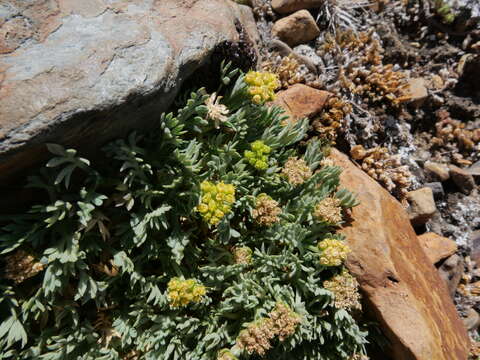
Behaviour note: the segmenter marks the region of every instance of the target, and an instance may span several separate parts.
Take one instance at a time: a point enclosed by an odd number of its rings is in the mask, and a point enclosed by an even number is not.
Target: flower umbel
[[[206,221],[215,226],[226,214],[230,212],[232,204],[235,202],[235,186],[221,182],[215,184],[209,181],[203,181],[201,184],[202,197],[201,195],[201,203],[197,206],[197,210]]]
[[[328,238],[318,243],[318,247],[321,251],[320,259],[320,263],[325,266],[340,266],[347,257],[348,254],[351,250],[343,241],[330,238]]]
[[[272,347],[270,342],[276,335],[282,343],[287,337],[288,337],[294,334],[297,326],[301,321],[300,315],[291,310],[288,306],[282,303],[277,303],[274,309],[270,312],[268,317],[259,320],[249,324],[247,328],[241,331],[236,341],[236,345],[241,349],[245,349],[248,354],[255,353],[262,356]]]
[[[262,104],[268,101],[274,100],[275,96],[275,90],[280,87],[280,83],[277,75],[267,72],[263,72],[249,71],[246,75],[244,80],[248,87],[248,93],[252,98],[252,102],[256,104]]]
[[[332,225],[338,225],[342,220],[342,209],[340,205],[341,201],[334,197],[327,197],[321,201],[317,204],[314,211],[314,215],[318,220],[327,222]]]
[[[253,166],[259,170],[263,170],[267,169],[268,165],[268,155],[271,151],[271,148],[262,141],[258,140],[250,144],[252,150],[247,150],[244,152],[244,156],[247,160],[249,164]]]
[[[248,354],[252,354],[255,353],[262,356],[271,348],[270,340],[275,336],[274,328],[274,324],[272,320],[268,318],[263,318],[248,325],[246,329],[242,330],[236,340],[236,345],[241,349],[245,349]]]
[[[228,117],[227,117],[229,110],[225,105],[219,103],[222,97],[217,95],[216,93],[212,93],[210,97],[206,99],[205,104],[208,110],[207,114],[207,118],[214,121],[214,125],[217,129],[220,127],[220,123],[226,121]]]
[[[278,202],[274,200],[269,196],[265,194],[260,194],[256,199],[255,203],[256,207],[253,211],[253,217],[256,222],[261,225],[269,226],[279,221],[278,215],[282,212],[281,208],[278,206]]]
[[[305,160],[294,157],[290,157],[285,164],[281,172],[285,176],[286,176],[289,183],[293,185],[299,185],[303,183],[312,176],[312,172],[310,168],[305,161]]]
[[[170,280],[168,284],[168,297],[171,307],[178,307],[185,306],[192,302],[200,302],[202,298],[206,293],[206,287],[198,283],[195,279],[191,279],[183,280],[179,278],[175,277]]]
[[[275,308],[270,312],[269,317],[273,322],[274,330],[280,341],[282,342],[288,337],[294,334],[297,326],[301,321],[300,315],[299,315],[292,310],[286,305],[282,303],[277,303]]]
[[[356,280],[348,271],[344,269],[341,274],[335,276],[328,280],[323,283],[324,288],[330,291],[334,294],[334,304],[336,308],[350,309],[361,310],[360,295],[358,291],[359,284]]]
[[[235,264],[242,264],[247,265],[251,263],[252,259],[252,251],[250,247],[245,246],[243,247],[235,247],[233,251],[234,259]]]

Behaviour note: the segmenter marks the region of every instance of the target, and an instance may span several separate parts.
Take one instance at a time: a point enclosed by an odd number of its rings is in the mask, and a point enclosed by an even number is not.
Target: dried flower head
[[[256,104],[262,104],[268,101],[274,100],[275,96],[275,90],[280,87],[280,83],[277,75],[267,72],[263,72],[249,71],[245,76],[245,82],[248,86],[248,92],[252,98],[252,102]]]
[[[274,337],[278,336],[279,340],[282,342],[288,337],[294,334],[298,325],[301,321],[301,317],[286,305],[282,303],[277,303],[274,309],[269,314],[267,318],[263,318],[248,325],[246,329],[242,330],[236,340],[236,345],[241,349],[245,349],[249,355],[254,353],[263,356],[272,347],[270,342]]]
[[[229,110],[224,104],[220,104],[221,96],[217,97],[217,93],[212,93],[210,97],[206,99],[205,104],[208,110],[207,115],[207,119],[214,121],[214,125],[217,130],[220,126],[220,123],[224,122],[229,118],[227,117]]]
[[[280,82],[281,87],[285,89],[292,85],[297,83],[301,83],[305,82],[304,72],[301,68],[300,65],[293,54],[286,56],[282,57],[279,53],[274,53],[270,55],[270,59],[262,64],[262,69],[265,71],[276,74]]]
[[[396,106],[409,100],[411,96],[408,92],[408,77],[406,73],[395,68],[391,64],[383,65],[383,48],[372,27],[371,31],[355,32],[351,30],[339,31],[334,35],[325,35],[324,41],[320,42],[317,51],[318,56],[334,59],[338,62],[338,71],[335,77],[338,81],[338,85],[344,90],[354,95],[359,95],[366,101],[371,103],[384,102]]]
[[[286,305],[282,303],[277,303],[275,307],[269,314],[269,318],[272,320],[274,332],[282,343],[285,339],[294,334],[298,325],[301,321],[301,317]]]
[[[28,253],[24,250],[18,250],[10,255],[6,256],[5,261],[5,272],[4,277],[13,281],[18,284],[29,278],[33,277],[40,272],[44,270],[45,264],[40,263],[36,258]]]
[[[328,280],[323,283],[324,288],[328,290],[334,294],[334,304],[336,308],[350,309],[357,310],[361,310],[360,295],[358,291],[359,284],[356,280],[348,271],[344,269],[341,274],[335,276]]]
[[[247,150],[244,152],[244,156],[249,164],[259,170],[266,170],[268,167],[268,155],[271,151],[271,148],[262,141],[258,140],[250,144],[251,150]]]
[[[281,172],[283,175],[287,177],[288,182],[293,185],[299,185],[303,183],[312,176],[312,172],[310,168],[305,161],[305,160],[294,157],[290,157],[285,164]]]
[[[168,284],[168,297],[170,304],[172,308],[178,307],[185,306],[192,302],[198,303],[206,293],[206,287],[198,283],[195,279],[191,279],[183,280],[179,278],[175,277],[170,280]]]
[[[201,184],[202,197],[201,195],[201,203],[197,206],[197,210],[206,221],[215,226],[226,214],[230,212],[232,204],[235,202],[235,186],[221,182],[215,184],[209,181],[203,181]]]
[[[269,196],[265,194],[260,194],[255,201],[255,208],[253,211],[253,217],[256,222],[261,225],[269,226],[276,223],[280,220],[278,215],[281,214],[281,209],[278,205],[278,202],[274,200]]]
[[[320,264],[327,266],[340,266],[344,261],[347,257],[351,250],[343,241],[329,238],[328,238],[318,243],[318,247],[321,251],[320,258]]]
[[[244,247],[235,247],[233,250],[234,260],[235,264],[242,264],[247,265],[251,263],[252,261],[252,252],[251,248],[247,246],[242,246]]]
[[[314,215],[318,220],[327,222],[332,225],[338,225],[342,220],[342,212],[341,201],[334,197],[327,197],[321,201],[317,204],[314,211]]]
[[[246,351],[249,354],[256,354],[262,357],[271,347],[270,340],[274,338],[275,334],[274,329],[274,325],[272,320],[268,318],[264,318],[249,324],[247,328],[241,331],[239,335],[236,340],[236,346],[241,349]]]
[[[352,106],[347,102],[336,96],[333,96],[328,99],[325,107],[323,113],[312,121],[312,127],[320,136],[329,140],[334,144],[337,137],[341,130],[345,125],[345,117],[352,112]]]
[[[217,360],[237,360],[239,359],[235,356],[233,354],[229,349],[223,349],[219,351],[217,355]]]

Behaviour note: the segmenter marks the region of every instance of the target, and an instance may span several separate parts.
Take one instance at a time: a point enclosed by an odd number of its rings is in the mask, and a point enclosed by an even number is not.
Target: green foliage
[[[451,24],[455,21],[456,15],[454,9],[449,5],[447,1],[443,0],[434,0],[434,9],[437,14],[441,17],[442,21],[446,24]]]
[[[125,140],[117,140],[104,148],[108,161],[95,171],[89,161],[58,145],[47,145],[55,156],[38,175],[30,179],[30,186],[44,190],[48,201],[32,206],[28,214],[5,218],[0,236],[0,249],[4,263],[10,267],[9,256],[22,249],[34,255],[44,270],[16,284],[9,278],[0,279],[0,313],[3,320],[0,326],[0,359],[103,359],[216,359],[221,349],[229,349],[240,359],[257,358],[235,347],[236,337],[247,324],[266,316],[281,301],[302,318],[293,335],[281,342],[276,339],[266,359],[347,359],[351,354],[364,352],[365,333],[348,312],[333,306],[332,293],[322,288],[322,282],[342,269],[320,265],[318,242],[327,237],[339,239],[327,225],[316,223],[312,213],[315,204],[327,196],[335,195],[346,209],[357,204],[354,196],[346,190],[338,190],[340,168],[334,167],[317,168],[326,150],[319,142],[311,142],[306,149],[305,161],[315,174],[301,185],[293,186],[279,173],[283,165],[291,156],[303,157],[294,145],[306,136],[307,120],[291,125],[282,125],[284,118],[279,109],[252,104],[241,74],[223,67],[223,85],[234,84],[221,101],[228,107],[228,118],[218,129],[207,114],[205,89],[194,91],[177,114],[162,114],[156,131],[146,134],[133,133]],[[233,185],[235,192],[234,202],[217,222],[207,222],[199,211],[202,198],[201,183]],[[267,227],[253,222],[254,199],[261,193],[269,194],[283,208],[279,221]],[[267,167],[260,172],[243,156],[257,140],[269,147]],[[200,289],[194,301],[184,300],[185,306],[171,306],[172,291],[183,286],[182,278]],[[251,261],[235,264],[233,250],[242,246],[252,249]]]

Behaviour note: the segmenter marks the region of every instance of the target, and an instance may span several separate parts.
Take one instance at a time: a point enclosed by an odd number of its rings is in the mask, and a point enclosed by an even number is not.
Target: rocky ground
[[[331,152],[344,167],[342,185],[359,193],[361,204],[352,210],[353,225],[344,229],[354,252],[349,269],[358,279],[370,308],[393,345],[396,359],[465,359],[469,341],[453,306],[452,299],[472,338],[477,340],[480,321],[480,143],[480,29],[479,25],[480,7],[477,0],[333,0],[234,0],[251,8],[223,0],[192,0],[132,1],[108,0],[77,2],[50,0],[31,2],[12,0],[0,4],[0,190],[3,202],[0,213],[18,212],[37,195],[34,189],[24,189],[26,177],[34,167],[44,164],[49,156],[44,143],[56,143],[77,149],[86,157],[96,158],[102,144],[135,130],[148,129],[157,124],[159,114],[170,108],[180,89],[186,90],[206,84],[210,92],[217,91],[219,63],[226,58],[247,72],[253,67],[279,74],[283,86],[276,99],[294,119],[309,117],[311,122],[310,136],[321,138],[349,156],[356,166],[335,150]],[[431,263],[435,265],[448,287],[444,287]],[[377,359],[387,360],[383,352]]]
[[[480,322],[480,201],[479,191],[480,169],[480,23],[480,4],[467,1],[397,1],[379,0],[371,3],[353,0],[254,0],[242,2],[252,5],[261,39],[258,68],[278,73],[284,88],[293,93],[294,84],[300,83],[329,92],[321,113],[304,113],[312,119],[311,134],[328,140],[345,153],[350,153],[352,159],[400,201],[409,212],[411,221],[422,244],[448,286],[451,296],[473,339],[477,339]]]

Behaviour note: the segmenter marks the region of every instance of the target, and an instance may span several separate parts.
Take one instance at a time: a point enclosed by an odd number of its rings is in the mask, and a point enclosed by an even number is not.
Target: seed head
[[[243,247],[237,247],[233,249],[234,260],[235,264],[243,264],[247,265],[251,263],[252,261],[252,251],[250,247],[245,246]]]
[[[297,325],[302,321],[299,315],[293,311],[286,305],[282,303],[277,303],[275,308],[270,312],[269,317],[273,322],[274,331],[276,336],[278,336],[279,340],[282,342],[288,337],[294,334],[296,330]]]
[[[281,173],[286,176],[289,183],[293,185],[299,185],[303,183],[312,176],[312,172],[310,168],[305,161],[305,160],[294,157],[290,157],[285,164],[283,168]]]
[[[327,222],[332,225],[338,225],[342,220],[342,212],[341,201],[334,197],[327,197],[318,203],[315,208],[314,215],[318,220]]]
[[[272,320],[268,318],[263,318],[248,325],[248,327],[240,332],[239,336],[237,337],[236,344],[240,349],[244,349],[249,354],[257,354],[262,357],[271,347],[270,341],[275,335],[274,329],[274,325]]]
[[[360,295],[358,291],[358,283],[354,277],[346,270],[344,269],[341,274],[335,276],[328,280],[323,283],[324,288],[328,290],[334,294],[334,304],[336,308],[348,309],[361,310]]]
[[[261,194],[255,199],[256,206],[253,212],[253,217],[258,224],[262,225],[269,226],[279,221],[278,215],[282,212],[281,208],[278,206],[278,202],[274,200],[269,196],[265,194]]]

